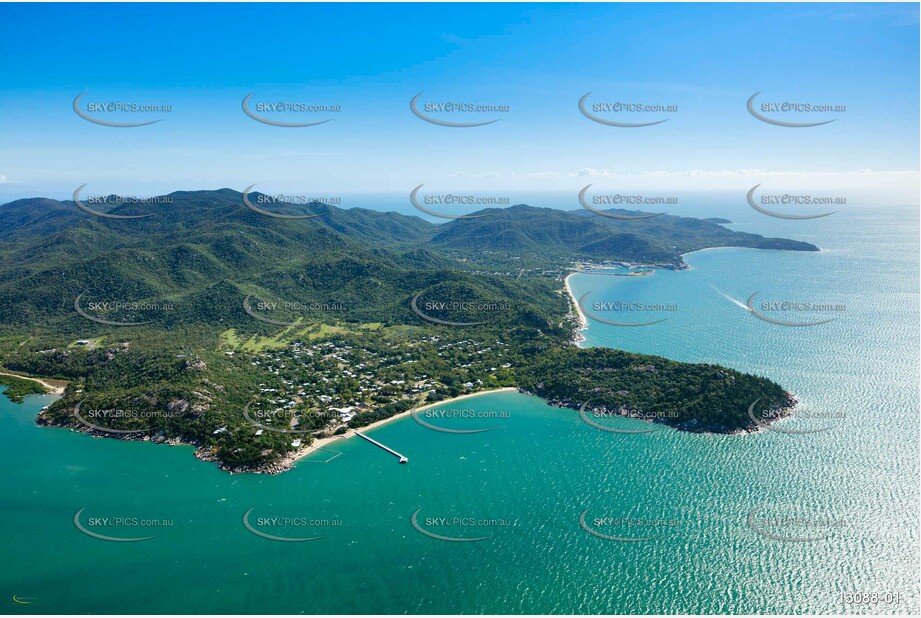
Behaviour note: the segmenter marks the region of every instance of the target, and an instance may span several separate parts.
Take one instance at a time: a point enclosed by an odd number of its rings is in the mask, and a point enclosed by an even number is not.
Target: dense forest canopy
[[[280,213],[315,213],[311,219],[287,220],[264,216],[246,208],[238,191],[174,192],[145,219],[105,219],[86,214],[70,202],[31,198],[0,206],[0,365],[21,373],[69,380],[64,396],[43,413],[38,421],[113,437],[198,444],[200,455],[232,470],[267,470],[317,436],[347,431],[433,401],[497,387],[515,386],[561,405],[612,411],[687,430],[729,432],[751,429],[758,425],[746,411],[753,400],[783,410],[794,404],[792,397],[772,381],[713,365],[698,365],[613,350],[576,348],[571,342],[576,321],[560,280],[576,261],[590,260],[682,268],[681,253],[715,245],[813,251],[813,244],[730,231],[717,222],[665,215],[639,220],[611,219],[588,212],[516,206],[482,211],[482,217],[435,225],[416,217],[318,204],[274,204]],[[8,377],[8,396],[18,399],[40,388],[35,383]],[[110,214],[136,214],[137,205],[110,200]]]

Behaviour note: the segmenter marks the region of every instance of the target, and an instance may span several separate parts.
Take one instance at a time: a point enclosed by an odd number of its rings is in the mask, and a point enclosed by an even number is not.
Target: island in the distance
[[[319,444],[421,406],[494,389],[517,388],[557,404],[603,415],[631,416],[682,430],[730,433],[757,429],[761,424],[748,412],[752,401],[782,417],[795,403],[794,397],[773,381],[716,365],[681,363],[653,356],[572,345],[579,315],[561,281],[580,264],[629,265],[639,274],[654,268],[683,269],[683,253],[705,248],[730,246],[803,251],[819,250],[812,244],[731,231],[711,221],[666,215],[636,221],[523,205],[480,211],[477,217],[436,225],[415,217],[321,204],[270,203],[275,214],[312,216],[304,219],[281,219],[249,209],[238,191],[225,190],[177,192],[141,206],[116,199],[103,215],[152,215],[141,219],[116,219],[84,213],[74,203],[37,198],[0,205],[0,365],[14,373],[67,380],[62,397],[40,413],[38,422],[108,437],[196,445],[198,456],[231,471],[279,472]],[[35,389],[12,378],[13,396]]]

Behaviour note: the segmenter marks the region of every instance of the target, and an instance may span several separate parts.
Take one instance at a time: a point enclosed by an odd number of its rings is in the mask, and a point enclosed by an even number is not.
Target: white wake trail
[[[716,291],[719,294],[733,303],[740,307],[746,311],[750,312],[751,310],[746,304],[734,298],[723,292],[711,284],[710,287]]]

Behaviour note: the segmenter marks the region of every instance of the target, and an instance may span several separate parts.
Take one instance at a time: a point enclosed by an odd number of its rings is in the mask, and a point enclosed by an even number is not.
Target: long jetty
[[[362,433],[358,431],[354,431],[355,434],[364,439],[399,458],[399,463],[403,464],[408,462],[408,458],[405,456],[386,446]]]

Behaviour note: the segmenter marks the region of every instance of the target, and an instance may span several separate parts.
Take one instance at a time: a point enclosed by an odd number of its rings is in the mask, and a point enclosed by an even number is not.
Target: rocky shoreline
[[[295,462],[315,450],[321,445],[344,436],[311,436],[311,442],[272,461],[253,466],[234,466],[224,463],[212,449],[196,441],[185,441],[181,436],[169,438],[161,433],[151,435],[142,431],[126,434],[115,434],[97,430],[82,424],[70,416],[67,423],[55,422],[45,414],[47,407],[36,416],[36,423],[41,426],[67,427],[72,431],[84,433],[100,438],[114,438],[128,441],[145,442],[175,446],[189,446],[195,449],[195,457],[201,461],[215,463],[220,470],[230,473],[279,474],[293,468]],[[770,419],[760,422],[753,418],[745,427],[730,427],[701,423],[695,419],[679,421],[673,418],[641,418],[648,421],[683,431],[705,434],[733,434],[757,432],[769,424],[790,416],[797,403],[796,398],[787,391],[783,405],[774,408]],[[570,326],[569,344],[579,347],[586,338],[582,333],[588,326],[588,320],[581,310],[571,288],[569,279],[575,274],[586,271],[580,268],[570,273],[564,278],[565,290],[571,305],[563,321]],[[584,403],[560,398],[548,397],[540,393],[532,393],[522,388],[516,388],[520,393],[542,397],[550,406],[579,410]],[[682,261],[678,264],[645,264],[611,263],[617,267],[640,268],[666,268],[672,270],[685,270],[689,267]],[[638,418],[629,414],[622,414],[620,410],[610,410],[599,408],[607,414]],[[402,413],[387,419],[383,419],[378,423],[387,422],[406,413]],[[431,405],[439,405],[447,402],[438,402]],[[368,428],[378,425],[374,422]]]
[[[758,422],[754,419],[745,427],[740,428],[703,424],[695,419],[678,422],[674,419],[660,417],[655,419],[641,418],[642,419],[678,430],[692,433],[733,435],[738,434],[756,433],[769,425],[792,415],[793,409],[799,404],[793,393],[787,392],[784,404],[773,409],[774,414],[770,420]],[[586,272],[585,270],[577,270],[564,277],[565,289],[570,301],[571,308],[566,317],[571,325],[569,344],[579,346],[586,338],[581,331],[587,330],[588,322],[579,305],[568,280],[575,274]],[[566,399],[548,398],[538,393],[532,393],[519,389],[523,393],[540,397],[546,400],[550,406],[579,410],[585,402],[576,402]],[[637,268],[668,268],[672,270],[687,270],[691,268],[681,259],[680,264],[667,266],[661,265],[644,265],[619,263],[614,266]],[[611,410],[601,407],[603,413],[630,418],[638,418],[629,414],[621,414],[621,410]]]
[[[148,442],[173,446],[187,446],[195,448],[194,456],[201,461],[215,463],[220,470],[231,474],[244,473],[267,474],[278,474],[293,468],[293,462],[304,455],[303,451],[313,450],[310,446],[299,450],[294,454],[290,453],[276,461],[270,462],[257,466],[248,466],[234,467],[221,462],[217,455],[207,447],[197,442],[184,441],[181,437],[168,438],[162,434],[149,435],[141,432],[126,434],[113,434],[97,430],[75,422],[62,424],[54,422],[45,415],[43,410],[36,416],[36,424],[45,427],[67,428],[71,431],[86,434],[95,438],[104,439],[114,439],[132,442]]]
[[[185,441],[180,437],[168,438],[162,434],[144,434],[140,431],[127,434],[117,434],[101,431],[82,424],[70,417],[68,423],[57,423],[44,414],[47,406],[36,416],[36,425],[47,427],[67,428],[74,432],[82,433],[98,438],[116,439],[133,442],[152,442],[156,444],[167,444],[171,446],[189,446],[195,448],[195,457],[201,461],[215,463],[219,469],[230,474],[248,473],[255,474],[279,474],[292,469],[296,461],[336,440],[350,438],[354,433],[312,436],[310,443],[287,453],[275,460],[254,466],[232,466],[222,462],[214,451],[201,443]],[[420,410],[490,393],[517,390],[517,388],[500,388],[470,393],[445,400],[426,404],[374,422],[360,428],[364,432],[408,415],[414,410]]]
[[[599,411],[608,416],[619,416],[623,418],[631,418],[661,425],[677,430],[692,433],[714,435],[737,435],[758,433],[769,425],[792,415],[792,410],[799,404],[795,397],[787,392],[787,399],[782,407],[775,408],[777,414],[768,422],[759,423],[753,420],[748,426],[741,428],[726,428],[725,426],[705,425],[694,419],[689,421],[673,422],[667,417],[650,418],[646,416],[624,413],[623,408],[617,409],[609,409],[604,406],[593,406],[593,411]],[[567,399],[548,398],[538,393],[532,393],[522,389],[518,390],[523,394],[539,397],[546,401],[549,406],[580,411],[585,402],[577,402]]]

